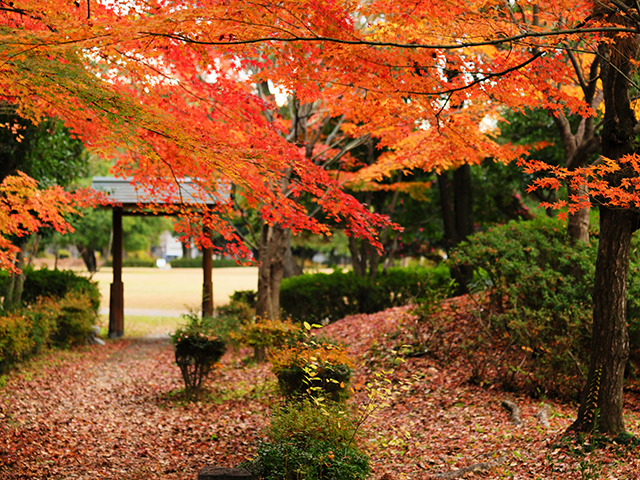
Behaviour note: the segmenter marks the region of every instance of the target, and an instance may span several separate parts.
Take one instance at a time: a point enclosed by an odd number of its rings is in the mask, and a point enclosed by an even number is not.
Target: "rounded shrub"
[[[277,377],[279,389],[283,395],[289,398],[302,398],[306,396],[317,397],[327,397],[337,402],[345,397],[352,372],[352,364],[343,347],[324,341],[311,338],[304,342],[298,342],[287,346],[277,351],[271,356],[272,370]]]
[[[172,336],[176,363],[181,371],[185,386],[185,394],[187,399],[197,401],[206,380],[213,367],[220,359],[226,350],[225,341],[217,334],[210,318],[200,319],[197,315],[192,313],[185,316],[188,323],[177,330]]]

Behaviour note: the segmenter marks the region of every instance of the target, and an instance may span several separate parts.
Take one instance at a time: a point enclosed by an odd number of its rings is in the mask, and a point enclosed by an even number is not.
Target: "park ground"
[[[253,455],[272,408],[280,402],[269,364],[248,364],[249,350],[229,348],[209,382],[204,400],[194,404],[184,403],[181,396],[182,381],[167,338],[157,334],[172,330],[181,319],[168,316],[149,317],[143,323],[131,316],[126,336],[100,345],[49,353],[0,378],[0,479],[42,479],[195,480],[202,466],[234,466]],[[372,479],[484,478],[547,479],[640,479],[640,450],[613,445],[592,452],[588,442],[560,439],[575,414],[577,405],[543,398],[535,399],[469,383],[470,367],[462,356],[445,361],[429,355],[398,361],[392,349],[393,341],[412,319],[407,306],[369,315],[354,315],[330,325],[322,332],[348,344],[356,363],[353,404],[366,405],[366,383],[378,380],[392,387],[389,396],[363,425],[361,445],[371,455]],[[626,392],[626,426],[631,433],[640,435],[640,398],[635,390]],[[442,313],[455,319],[455,325],[470,326],[464,299],[452,300]],[[521,408],[523,425],[516,426],[500,404],[506,397]],[[549,426],[542,425],[535,416],[544,404],[550,408]],[[459,330],[446,341],[459,342],[466,332]]]

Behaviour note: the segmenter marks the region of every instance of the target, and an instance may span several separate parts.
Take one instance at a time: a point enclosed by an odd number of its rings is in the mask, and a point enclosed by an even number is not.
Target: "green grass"
[[[124,321],[125,337],[141,337],[147,335],[159,335],[172,333],[180,324],[186,321],[181,317],[139,316],[126,315]],[[101,315],[99,324],[101,327],[100,337],[104,338],[108,338],[108,324],[109,320],[107,315]]]

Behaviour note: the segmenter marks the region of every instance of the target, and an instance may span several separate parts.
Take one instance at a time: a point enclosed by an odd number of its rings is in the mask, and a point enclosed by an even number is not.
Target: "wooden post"
[[[123,242],[122,215],[122,208],[118,207],[114,207],[113,212],[113,240],[112,247],[113,281],[110,287],[110,302],[109,325],[109,338],[116,338],[124,336],[124,300],[122,276]]]
[[[212,248],[203,248],[203,286],[202,309],[202,316],[204,317],[213,315],[213,308],[214,304],[213,299],[212,270],[213,266],[212,261]],[[211,233],[209,228],[205,227],[204,232],[205,237],[210,238]]]

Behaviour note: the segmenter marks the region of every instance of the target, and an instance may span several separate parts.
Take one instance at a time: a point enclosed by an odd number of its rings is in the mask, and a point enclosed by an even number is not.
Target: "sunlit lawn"
[[[123,276],[125,309],[138,309],[180,311],[186,312],[190,308],[199,309],[201,302],[203,275],[201,269],[171,269],[167,270],[152,268],[123,268]],[[214,302],[217,306],[227,304],[232,293],[237,290],[257,289],[257,267],[239,267],[213,269],[213,280]],[[92,278],[98,282],[102,297],[101,308],[108,308],[109,296],[109,290],[113,277],[113,273],[111,268],[104,267]]]
[[[184,322],[180,315],[191,310],[200,312],[203,276],[201,269],[174,269],[166,270],[150,268],[123,268],[125,318],[125,335],[131,337],[165,334],[173,331],[179,323]],[[232,293],[237,290],[257,289],[257,267],[239,267],[237,268],[222,268],[213,270],[213,280],[214,302],[216,306],[227,304]],[[101,310],[109,307],[109,291],[113,276],[112,268],[103,268],[92,278],[97,281],[102,296]],[[108,315],[102,314],[100,321],[103,336],[107,335]]]

